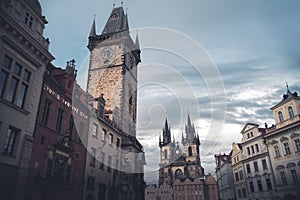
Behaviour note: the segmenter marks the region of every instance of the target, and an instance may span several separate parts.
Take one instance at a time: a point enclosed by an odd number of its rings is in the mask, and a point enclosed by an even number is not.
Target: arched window
[[[175,172],[175,179],[177,179],[181,177],[182,175],[182,170],[181,169],[177,169]]]
[[[284,121],[283,115],[281,111],[278,112],[279,121],[282,122]]]
[[[189,156],[193,156],[192,149],[192,147],[190,145],[188,149],[188,154]]]
[[[164,151],[164,158],[167,159],[168,157],[168,153],[166,148]]]
[[[293,108],[290,106],[288,107],[288,111],[290,118],[293,118],[294,116]]]

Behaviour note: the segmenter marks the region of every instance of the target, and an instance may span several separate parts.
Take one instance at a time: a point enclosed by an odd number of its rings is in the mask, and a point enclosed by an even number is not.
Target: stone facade
[[[48,52],[49,41],[43,37],[43,31],[47,21],[42,15],[41,7],[38,1],[16,0],[14,1],[4,0],[0,2],[0,98],[0,105],[1,109],[0,120],[0,173],[1,179],[0,183],[1,193],[1,199],[7,200],[19,199],[24,196],[24,183],[27,175],[33,143],[33,136],[37,114],[40,95],[42,86],[43,76],[46,66],[49,61],[53,60],[53,56]]]
[[[264,137],[266,132],[266,128],[260,128],[259,125],[251,123],[247,123],[241,132],[242,136],[241,144],[243,149],[242,154],[242,160],[244,171],[244,175],[248,193],[248,198],[253,199],[271,199],[272,196],[274,196],[274,187],[275,187],[273,174],[268,152],[265,144],[264,143]]]
[[[242,158],[243,149],[241,144],[239,143],[233,143],[232,146],[232,167],[234,178],[235,190],[237,199],[239,200],[246,199],[244,200],[248,199],[248,195],[247,188],[245,180],[245,173],[243,165]]]
[[[230,152],[229,155],[223,154],[215,155],[216,165],[217,165],[216,169],[216,173],[218,185],[219,193],[219,198],[223,200],[232,200],[236,199],[236,196],[234,184],[234,178],[231,163],[231,158],[232,152]]]
[[[125,14],[122,7],[118,7],[113,9],[110,15],[101,35],[97,35],[94,21],[89,38],[89,43],[88,47],[91,52],[87,88],[87,92],[96,98],[103,94],[106,98],[106,108],[110,113],[109,118],[115,122],[123,131],[132,136],[136,137],[136,117],[137,95],[137,66],[140,61],[140,54],[138,37],[134,43],[129,33],[127,14]]]
[[[275,121],[275,125],[267,128],[265,139],[267,145],[270,158],[275,179],[275,189],[276,191],[273,198],[276,199],[291,199],[291,200],[300,198],[300,179],[299,181],[300,173],[300,104],[300,98],[297,92],[292,93],[287,87],[287,92],[283,96],[282,100],[277,104],[270,109],[274,112],[273,113]]]
[[[37,200],[42,199],[52,200],[57,199],[64,199],[81,200],[84,176],[84,172],[86,153],[86,141],[88,126],[88,117],[89,111],[85,102],[84,93],[82,89],[77,85],[75,80],[76,74],[74,61],[70,61],[67,65],[65,69],[57,68],[51,64],[47,65],[43,86],[34,136],[34,141],[29,170],[26,185],[25,199]]]
[[[123,7],[113,8],[101,35],[96,34],[95,20],[93,23],[90,34],[88,47],[90,51],[90,61],[87,88],[88,93],[93,97],[89,103],[93,111],[90,117],[90,126],[88,142],[88,151],[85,175],[85,192],[84,199],[129,200],[136,200],[145,199],[144,190],[145,186],[144,179],[144,170],[145,158],[142,146],[136,138],[137,85],[137,66],[140,61],[140,53],[138,38],[134,43],[130,35],[127,16],[124,12]],[[92,137],[96,128],[99,132],[99,137]],[[112,145],[107,145],[106,139]]]

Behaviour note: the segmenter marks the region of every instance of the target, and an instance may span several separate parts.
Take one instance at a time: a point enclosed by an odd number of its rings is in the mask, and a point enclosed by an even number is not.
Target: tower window
[[[164,158],[167,159],[168,157],[168,153],[166,148],[164,151]]]
[[[290,118],[293,118],[294,116],[293,108],[290,106],[288,107],[288,111]]]
[[[190,145],[188,149],[188,154],[189,156],[193,156],[192,147]]]
[[[279,121],[282,122],[284,121],[283,115],[281,111],[279,111],[278,114]]]
[[[111,20],[114,20],[119,18],[120,17],[116,14],[114,14],[111,16]]]

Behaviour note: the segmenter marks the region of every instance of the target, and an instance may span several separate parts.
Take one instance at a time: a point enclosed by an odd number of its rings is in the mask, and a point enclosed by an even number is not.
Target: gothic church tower
[[[96,32],[95,19],[91,28],[89,39],[88,49],[90,50],[90,59],[87,88],[87,90],[96,100],[102,93],[106,103],[106,115],[118,125],[118,127],[131,136],[136,136],[136,129],[137,85],[137,66],[140,61],[141,63],[140,55],[141,51],[140,50],[138,37],[137,36],[134,42],[129,33],[128,19],[127,15],[124,11],[123,7],[118,7],[113,9],[101,34],[97,36]]]

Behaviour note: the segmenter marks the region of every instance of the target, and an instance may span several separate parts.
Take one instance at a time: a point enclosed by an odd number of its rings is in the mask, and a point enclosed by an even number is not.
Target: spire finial
[[[113,8],[115,8],[115,0],[113,2]]]
[[[289,92],[289,88],[287,80],[286,82],[287,92]]]
[[[122,8],[124,3],[122,0],[121,3]]]

